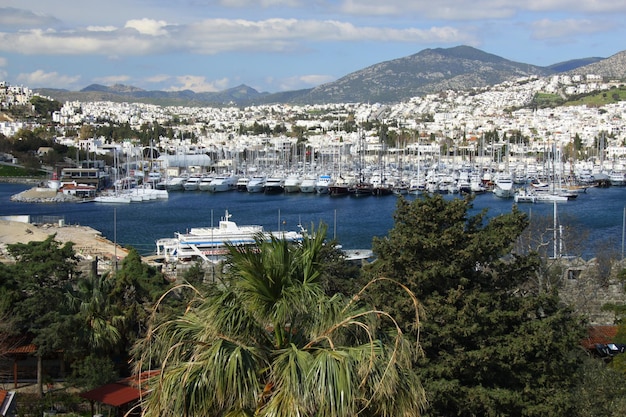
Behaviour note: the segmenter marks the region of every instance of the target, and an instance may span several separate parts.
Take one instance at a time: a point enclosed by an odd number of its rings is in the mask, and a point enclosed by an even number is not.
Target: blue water
[[[286,194],[272,195],[231,192],[213,194],[206,192],[170,192],[167,200],[115,205],[95,203],[22,203],[10,201],[10,197],[31,186],[18,184],[0,184],[0,215],[62,216],[68,225],[75,224],[89,226],[99,231],[110,240],[125,246],[134,246],[142,255],[155,252],[155,241],[160,238],[173,237],[175,232],[183,232],[192,227],[217,225],[227,208],[232,215],[231,219],[240,225],[259,224],[270,230],[296,230],[299,223],[310,229],[311,224],[327,223],[329,237],[336,237],[345,249],[370,249],[373,236],[385,236],[393,224],[393,218],[397,197],[333,197],[311,194]],[[580,238],[592,254],[594,247],[605,246],[607,241],[612,250],[620,254],[622,247],[623,219],[626,202],[626,187],[614,187],[603,189],[590,189],[575,200],[559,204],[557,212],[562,225],[579,231]],[[510,212],[514,200],[502,200],[488,193],[475,197],[474,210],[488,209],[489,216]],[[519,208],[534,216],[552,217],[554,207],[550,204],[521,204]],[[408,200],[420,197],[407,196]]]

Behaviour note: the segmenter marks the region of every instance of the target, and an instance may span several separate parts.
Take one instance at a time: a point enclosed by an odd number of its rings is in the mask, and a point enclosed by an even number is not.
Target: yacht
[[[315,184],[315,189],[316,193],[321,194],[328,194],[330,191],[330,186],[333,185],[332,177],[330,175],[326,174],[321,174],[318,178]]]
[[[303,193],[315,193],[316,177],[310,175],[306,175],[302,180],[300,184],[300,192]]]
[[[198,185],[198,190],[203,191],[210,191],[211,185],[214,178],[213,176],[205,175],[203,176],[202,176]]]
[[[246,190],[250,193],[259,193],[264,191],[264,186],[266,179],[267,178],[263,175],[256,175],[252,177],[251,177],[246,187]]]
[[[184,173],[184,174],[170,178],[165,181],[165,189],[169,191],[179,191],[184,189],[184,185],[188,178],[190,178],[188,174]]]
[[[195,176],[191,176],[184,182],[183,187],[185,191],[195,191],[199,190],[199,185],[201,181],[201,176],[197,176],[193,175]]]
[[[239,177],[236,175],[219,175],[214,177],[211,182],[209,186],[208,191],[213,192],[220,192],[231,191],[236,189]]]
[[[236,190],[241,192],[246,191],[247,191],[247,186],[250,180],[250,178],[246,176],[242,176],[241,178],[240,176],[236,184]]]
[[[268,240],[273,237],[291,242],[300,242],[303,238],[302,229],[298,231],[284,231],[266,232],[262,226],[254,225],[240,226],[230,220],[231,214],[226,210],[225,214],[220,221],[218,227],[200,227],[192,228],[186,233],[175,233],[175,238],[168,238],[158,239],[156,243],[157,256],[163,256],[166,261],[175,261],[200,257],[206,261],[219,261],[227,252],[226,245],[247,246],[256,244],[255,238],[261,237]]]
[[[265,182],[264,187],[264,193],[269,194],[276,194],[284,192],[284,187],[285,179],[281,177],[276,176],[274,177],[268,177]]]
[[[293,193],[300,192],[300,189],[301,179],[299,175],[295,173],[288,175],[284,183],[284,191],[287,193]]]
[[[494,185],[493,192],[495,196],[502,198],[513,198],[515,192],[513,186],[514,185],[512,177],[509,175],[501,175],[496,178]]]

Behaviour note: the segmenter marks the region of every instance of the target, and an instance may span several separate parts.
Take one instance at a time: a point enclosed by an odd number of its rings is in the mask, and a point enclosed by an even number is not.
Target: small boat
[[[520,188],[515,192],[514,199],[515,203],[536,203],[537,199],[535,193],[524,188]]]
[[[93,202],[112,204],[126,204],[131,203],[132,200],[130,196],[114,191],[106,192],[99,195],[94,198]]]

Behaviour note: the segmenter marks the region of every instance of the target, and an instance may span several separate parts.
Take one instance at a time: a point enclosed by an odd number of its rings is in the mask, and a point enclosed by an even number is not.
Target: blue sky
[[[314,87],[377,63],[414,54],[424,49],[469,45],[510,60],[542,66],[582,57],[608,57],[626,49],[626,0],[244,0],[0,0],[0,79],[12,85],[79,90],[93,83],[108,85],[119,83],[150,90],[192,90],[198,92],[218,91],[244,84],[261,91],[275,92]]]

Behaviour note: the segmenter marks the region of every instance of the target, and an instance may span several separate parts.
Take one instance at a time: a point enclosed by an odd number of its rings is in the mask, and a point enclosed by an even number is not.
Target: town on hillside
[[[93,197],[104,189],[117,190],[147,183],[155,189],[184,189],[181,180],[194,179],[187,187],[198,187],[205,176],[205,190],[216,190],[207,185],[217,174],[231,177],[230,189],[237,189],[237,181],[260,175],[279,179],[278,188],[265,187],[266,191],[330,192],[332,186],[339,183],[344,191],[375,190],[456,192],[467,190],[478,192],[494,189],[497,178],[506,177],[515,183],[566,181],[626,185],[626,104],[615,91],[621,85],[591,74],[522,78],[486,88],[469,91],[448,91],[417,97],[396,104],[352,103],[316,105],[276,105],[209,107],[162,106],[138,103],[94,102],[66,102],[49,116],[53,127],[55,143],[81,149],[89,158],[48,168],[68,193],[80,192],[82,197]],[[548,96],[564,97],[593,92],[614,98],[604,105],[538,106],[538,98]],[[3,109],[29,102],[34,93],[27,87],[13,87],[2,81],[0,85],[0,101]],[[139,133],[148,126],[167,127],[148,139],[130,136],[116,140],[98,132],[102,127],[124,125]],[[10,138],[21,129],[35,129],[41,121],[0,121],[0,134]],[[327,184],[311,185],[312,177],[318,183],[322,176]],[[43,148],[36,151],[41,156],[50,150]],[[300,186],[309,176],[309,188]],[[108,164],[97,160],[108,155]],[[76,191],[78,184],[89,188]],[[293,185],[285,185],[289,177]]]

